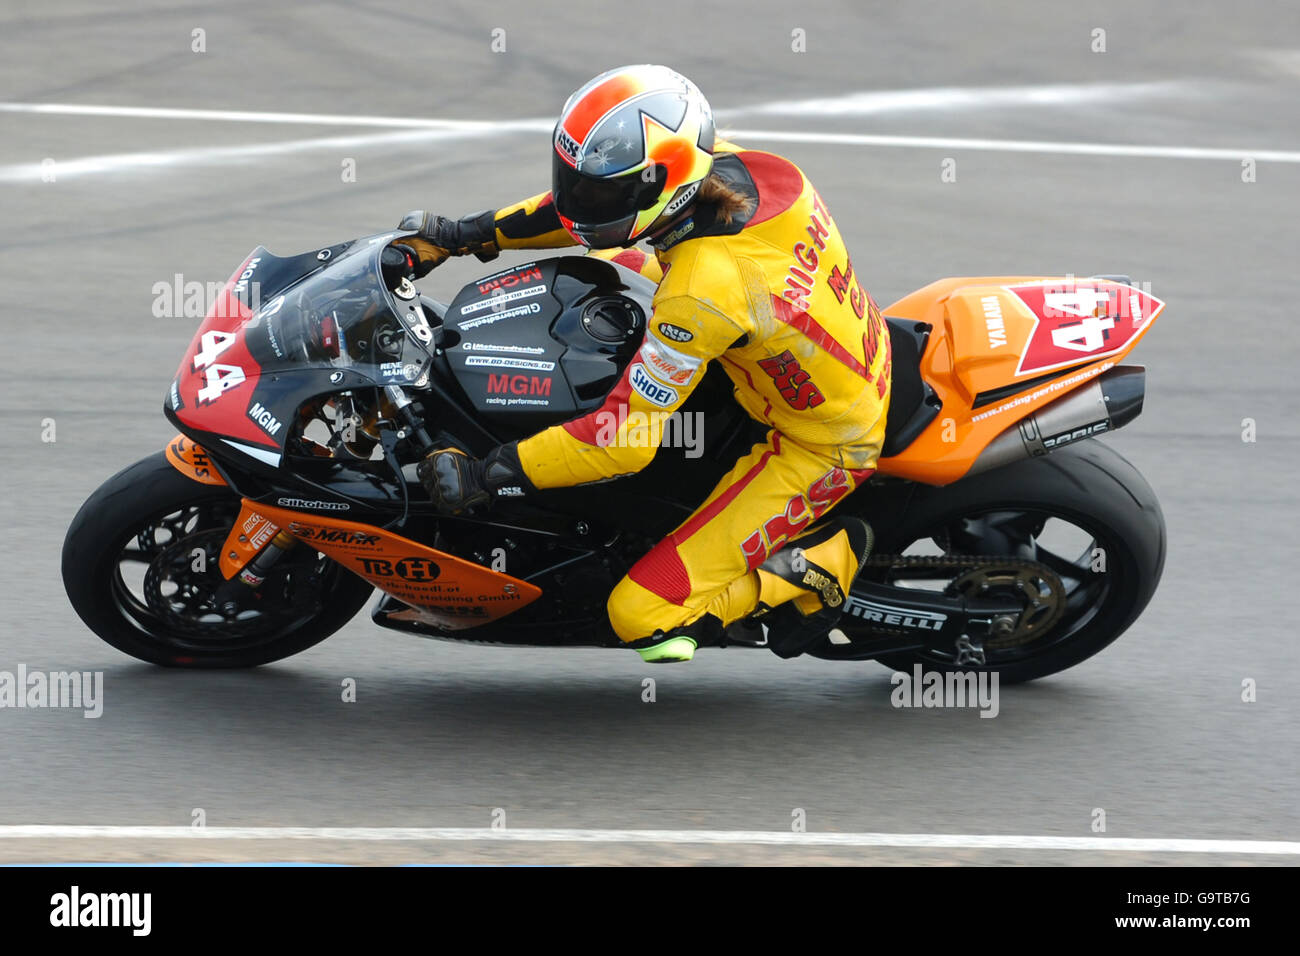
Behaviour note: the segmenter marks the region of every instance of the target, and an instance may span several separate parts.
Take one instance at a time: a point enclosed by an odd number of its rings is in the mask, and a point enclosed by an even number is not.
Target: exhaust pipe
[[[1076,390],[1052,402],[1002,433],[987,446],[966,474],[975,474],[1028,458],[1042,456],[1063,445],[1116,429],[1131,422],[1142,410],[1145,391],[1145,366],[1119,366],[1102,374],[1084,388]]]

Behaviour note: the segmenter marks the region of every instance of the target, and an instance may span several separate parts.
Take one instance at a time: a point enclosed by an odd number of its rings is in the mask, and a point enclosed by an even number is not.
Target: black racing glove
[[[432,451],[417,465],[417,476],[438,510],[447,514],[459,514],[490,502],[497,497],[519,497],[536,490],[523,471],[517,452],[517,443],[513,442],[495,449],[482,459],[475,459],[457,448]]]
[[[403,217],[398,226],[402,230],[417,230],[417,235],[400,240],[415,249],[419,255],[418,279],[449,257],[473,254],[483,262],[490,261],[500,255],[496,240],[495,211],[488,210],[453,220],[421,210],[414,210]]]

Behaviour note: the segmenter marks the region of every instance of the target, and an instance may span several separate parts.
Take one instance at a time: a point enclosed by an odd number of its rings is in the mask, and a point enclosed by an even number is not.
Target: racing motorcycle
[[[398,241],[411,234],[390,231],[281,259],[259,246],[233,273],[194,336],[163,404],[179,433],[164,449],[114,475],[85,501],[66,534],[61,567],[68,597],[84,623],[113,647],[157,665],[198,668],[253,666],[282,659],[320,642],[356,615],[378,589],[374,623],[423,637],[504,645],[620,646],[604,611],[608,593],[634,562],[684,519],[765,430],[736,405],[725,372],[709,370],[680,413],[699,428],[694,443],[665,440],[650,467],[622,480],[499,500],[489,513],[440,516],[416,478],[415,465],[430,449],[454,446],[475,454],[599,407],[638,352],[655,286],[633,270],[597,256],[561,256],[505,269],[465,286],[449,304],[420,293]],[[886,439],[876,475],[837,506],[870,522],[876,544],[833,629],[807,653],[833,660],[877,660],[894,669],[996,670],[1004,681],[1022,681],[1061,671],[1099,652],[1134,622],[1158,586],[1167,545],[1163,517],[1152,488],[1125,458],[1096,438],[1131,421],[1143,407],[1145,369],[1120,363],[1160,315],[1164,304],[1122,277],[1009,277],[944,278],[885,308],[893,370]],[[769,636],[761,628],[729,630],[722,644],[763,647]]]

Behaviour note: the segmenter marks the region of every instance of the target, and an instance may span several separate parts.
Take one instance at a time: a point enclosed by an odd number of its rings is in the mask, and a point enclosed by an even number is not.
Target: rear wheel
[[[912,502],[902,523],[877,544],[877,553],[907,554],[923,564],[926,556],[1006,557],[961,568],[957,558],[951,571],[921,575],[904,565],[867,568],[864,577],[901,586],[918,586],[976,597],[1012,598],[1026,609],[1015,625],[985,637],[976,653],[966,646],[884,655],[878,660],[896,670],[910,671],[917,662],[935,671],[997,671],[1001,682],[1027,681],[1064,670],[1099,652],[1128,628],[1147,605],[1160,579],[1166,550],[1165,524],[1156,496],[1141,474],[1120,454],[1101,442],[1088,439],[1044,456],[971,477],[946,488],[924,489]],[[822,656],[846,656],[846,648],[827,645]]]
[[[160,665],[199,668],[231,668],[255,666],[288,657],[323,640],[354,616],[364,605],[372,590],[368,583],[301,543],[277,564],[259,590],[260,597],[234,613],[221,613],[215,590],[225,581],[219,569],[220,549],[240,510],[240,501],[227,487],[199,484],[178,473],[160,452],[120,472],[97,490],[80,509],[66,535],[62,557],[62,573],[69,600],[87,626],[109,644],[137,658]]]

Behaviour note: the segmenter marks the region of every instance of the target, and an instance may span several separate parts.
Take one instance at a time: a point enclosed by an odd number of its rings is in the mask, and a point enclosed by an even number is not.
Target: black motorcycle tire
[[[247,668],[286,658],[322,641],[348,622],[365,604],[373,589],[369,583],[336,564],[327,568],[330,578],[317,609],[309,616],[249,647],[193,647],[180,654],[162,630],[134,618],[125,610],[120,596],[118,562],[123,545],[151,515],[225,499],[237,512],[238,500],[227,486],[198,483],[179,473],[160,451],[119,472],[96,490],[83,505],[68,528],[62,552],[62,574],[67,596],[82,621],[105,642],[131,656],[156,665],[200,669]]]
[[[1105,537],[1110,588],[1100,608],[1068,638],[1020,661],[958,666],[926,652],[906,652],[878,657],[879,662],[897,671],[911,672],[916,664],[939,672],[997,670],[1000,683],[1019,683],[1058,673],[1095,655],[1118,638],[1144,610],[1159,584],[1166,553],[1166,531],[1163,515],[1154,491],[1136,468],[1111,446],[1093,438],[1063,447],[1047,455],[1000,467],[942,488],[925,488],[912,499],[902,523],[890,533],[890,541],[878,542],[877,551],[900,549],[926,532],[971,513],[999,509],[1037,509],[1089,525]]]

